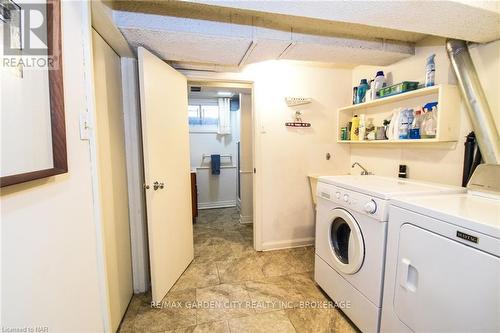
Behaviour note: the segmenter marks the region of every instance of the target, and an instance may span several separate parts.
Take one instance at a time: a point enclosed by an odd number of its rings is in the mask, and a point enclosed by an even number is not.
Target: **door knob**
[[[163,189],[164,187],[164,183],[162,182],[155,181],[153,184],[153,188],[155,191],[159,189]]]

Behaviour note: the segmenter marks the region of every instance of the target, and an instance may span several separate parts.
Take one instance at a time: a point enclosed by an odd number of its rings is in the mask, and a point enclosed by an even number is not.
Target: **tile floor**
[[[164,299],[160,308],[151,307],[149,294],[134,295],[121,326],[120,332],[224,332],[229,333],[252,332],[357,332],[355,328],[341,312],[329,305],[330,300],[313,281],[314,249],[310,247],[264,252],[254,252],[252,245],[252,225],[241,225],[238,220],[239,216],[235,208],[202,210],[194,227],[194,236],[195,258]]]

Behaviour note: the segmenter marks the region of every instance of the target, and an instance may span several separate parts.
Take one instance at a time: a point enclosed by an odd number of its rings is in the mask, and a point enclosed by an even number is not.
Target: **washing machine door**
[[[345,274],[353,274],[359,271],[363,263],[365,251],[363,238],[360,227],[352,215],[344,209],[338,208],[332,210],[329,221],[329,242],[333,264],[337,270]]]

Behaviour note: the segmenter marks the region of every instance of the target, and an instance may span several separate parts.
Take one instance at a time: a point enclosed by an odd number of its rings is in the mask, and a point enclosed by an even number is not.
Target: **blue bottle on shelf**
[[[367,80],[368,79],[361,79],[360,84],[358,87],[357,91],[357,95],[356,104],[363,103],[365,100],[366,93],[369,88],[369,86]]]
[[[435,54],[431,54],[427,59],[426,65],[426,69],[425,86],[427,87],[434,86],[435,82],[435,68],[436,70],[435,61]]]

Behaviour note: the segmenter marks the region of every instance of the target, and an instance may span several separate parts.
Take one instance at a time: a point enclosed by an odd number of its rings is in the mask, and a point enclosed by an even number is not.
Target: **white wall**
[[[307,174],[343,174],[348,171],[349,157],[349,146],[335,144],[336,122],[336,109],[349,103],[351,99],[350,86],[352,70],[325,66],[284,61],[270,61],[247,66],[243,74],[254,82],[253,102],[256,125],[255,134],[255,158],[258,180],[255,189],[261,210],[253,213],[262,221],[262,229],[256,237],[261,239],[263,249],[270,249],[311,244],[314,240],[314,212]],[[312,123],[312,128],[295,129],[285,127],[285,122],[293,120],[293,111],[287,107],[284,99],[286,96],[309,97],[313,99],[312,103],[304,107],[303,120]],[[328,151],[333,157],[327,162],[325,155]]]
[[[231,135],[221,135],[211,132],[190,132],[190,154],[191,168],[197,172],[198,197],[198,206],[200,209],[232,206],[236,206],[237,156],[237,143],[239,139],[239,111],[231,111]],[[210,158],[206,158],[202,161],[202,154],[232,154],[231,160],[225,157],[221,157],[221,175],[212,175],[210,167]],[[196,101],[190,99],[190,103]],[[218,102],[215,99],[214,103]]]
[[[84,2],[62,1],[62,22],[66,126],[69,173],[4,188],[1,193],[1,249],[2,253],[1,310],[2,327],[23,327],[48,326],[50,332],[102,332],[104,328],[100,289],[96,229],[93,213],[91,163],[88,141],[81,141],[79,137],[79,112],[85,112],[87,106],[83,44],[91,41],[82,39],[82,31],[89,28],[88,4]]]
[[[408,165],[410,178],[461,186],[465,136],[472,130],[465,106],[462,101],[460,109],[456,110],[460,123],[459,137],[457,144],[436,144],[421,146],[410,146],[402,147],[398,145],[380,147],[376,146],[351,146],[351,162],[358,161],[375,174],[396,177],[399,163]],[[382,69],[392,77],[392,81],[396,83],[406,80],[423,82],[425,75],[426,56],[436,53],[436,84],[456,84],[456,80],[445,50],[445,40],[438,38],[427,38],[417,45],[415,56],[386,67]],[[500,72],[499,56],[500,50],[500,41],[486,45],[475,47],[471,52],[487,95],[490,106],[497,120],[496,124],[499,129],[500,117],[498,87],[497,83]],[[353,69],[352,85],[358,85],[361,78],[372,78],[379,67],[369,66],[359,66]]]

